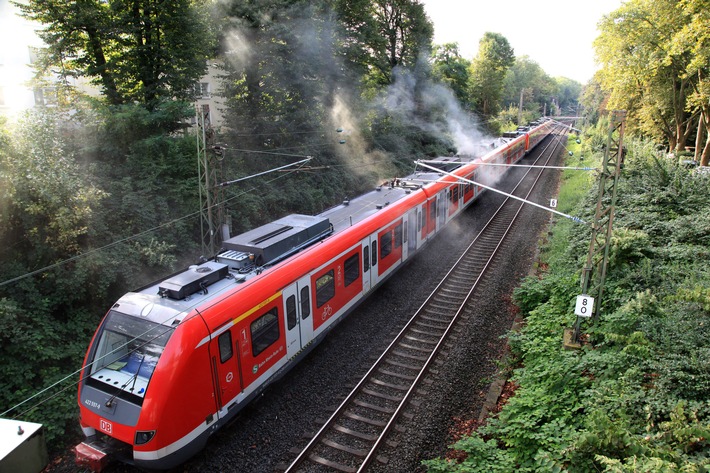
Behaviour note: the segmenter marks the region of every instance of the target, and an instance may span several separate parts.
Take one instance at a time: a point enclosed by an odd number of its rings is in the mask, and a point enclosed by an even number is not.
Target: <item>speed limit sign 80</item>
[[[591,317],[593,310],[594,298],[590,296],[586,295],[579,295],[577,297],[575,309],[575,315],[582,317]]]

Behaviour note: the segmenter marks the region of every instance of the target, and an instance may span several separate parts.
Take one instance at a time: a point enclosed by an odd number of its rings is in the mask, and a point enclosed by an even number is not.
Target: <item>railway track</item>
[[[376,460],[386,463],[386,458],[378,457],[379,453],[432,367],[434,361],[450,338],[459,320],[467,316],[465,308],[484,278],[498,251],[515,223],[524,203],[519,200],[508,197],[436,288],[384,352],[306,446],[285,470],[289,473],[326,471],[351,472],[364,472]],[[529,168],[511,194],[527,200],[542,174],[542,169]],[[553,133],[533,163],[539,166],[546,165],[558,153],[560,140]]]

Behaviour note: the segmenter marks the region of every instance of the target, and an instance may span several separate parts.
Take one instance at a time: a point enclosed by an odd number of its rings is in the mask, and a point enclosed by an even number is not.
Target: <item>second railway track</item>
[[[357,472],[366,470],[374,462],[405,409],[413,399],[460,318],[467,316],[466,307],[484,277],[498,250],[511,230],[524,204],[519,200],[508,197],[505,201],[438,286],[367,373],[285,471],[289,472],[306,471],[310,472],[323,471]],[[533,190],[541,175],[542,169],[530,168],[513,191],[513,195],[526,199]],[[552,134],[533,165],[544,166],[559,152],[559,138]]]

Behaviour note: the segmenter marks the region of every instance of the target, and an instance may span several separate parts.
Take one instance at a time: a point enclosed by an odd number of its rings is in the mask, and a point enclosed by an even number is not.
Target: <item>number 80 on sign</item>
[[[582,317],[591,317],[593,310],[594,298],[590,296],[586,295],[579,295],[577,297],[575,309],[575,315]]]

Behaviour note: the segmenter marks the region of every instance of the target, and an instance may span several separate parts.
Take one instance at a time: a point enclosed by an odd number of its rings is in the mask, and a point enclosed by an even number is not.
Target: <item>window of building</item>
[[[278,308],[273,308],[250,324],[250,328],[252,343],[252,353],[255,357],[261,353],[278,340],[280,336],[278,320]]]
[[[195,84],[195,94],[196,98],[201,98],[205,99],[211,97],[210,88],[210,83],[206,82],[202,82]]]

